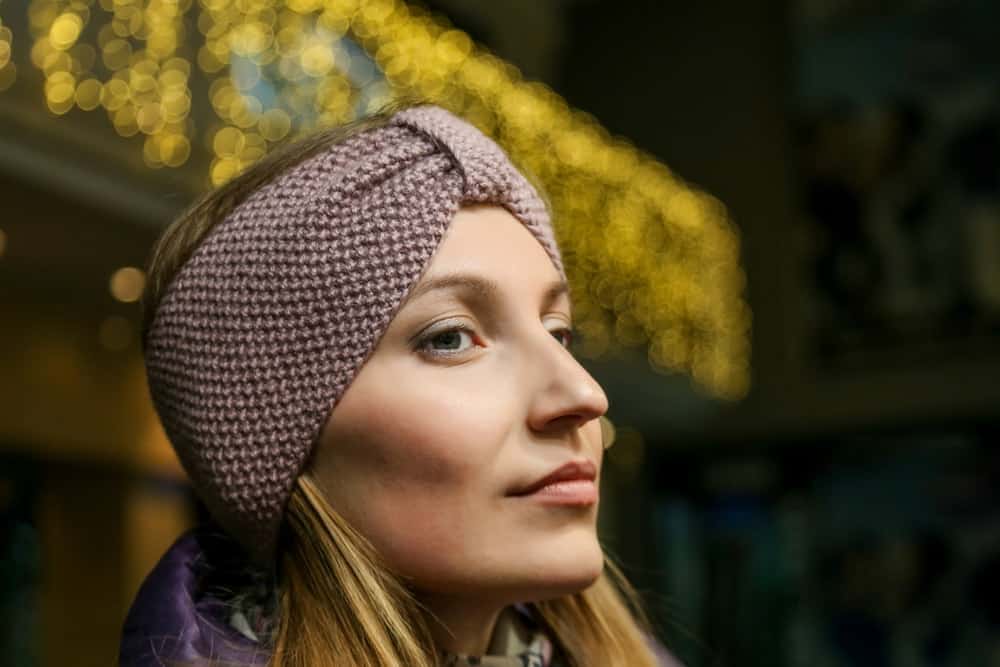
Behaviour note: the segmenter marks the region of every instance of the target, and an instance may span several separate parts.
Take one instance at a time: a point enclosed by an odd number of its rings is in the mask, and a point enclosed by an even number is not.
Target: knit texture
[[[505,207],[535,235],[562,276],[563,270],[544,202],[497,145],[473,127],[441,108],[426,106],[397,112],[386,125],[365,130],[296,166],[253,193],[209,233],[167,287],[146,337],[146,366],[152,398],[167,433],[196,490],[215,519],[260,561],[272,557],[285,503],[327,419],[428,264],[462,204],[496,204]]]

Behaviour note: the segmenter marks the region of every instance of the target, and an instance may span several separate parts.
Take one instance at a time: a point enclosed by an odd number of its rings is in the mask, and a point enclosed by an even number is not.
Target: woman
[[[448,665],[656,665],[630,589],[605,560],[596,537],[596,522],[605,394],[568,352],[572,316],[565,278],[544,202],[497,146],[471,126],[439,108],[424,105],[377,117],[343,132],[321,134],[272,156],[209,196],[167,230],[153,254],[143,338],[152,397],[174,447],[220,532],[199,531],[180,539],[149,576],[126,620],[121,665],[221,664],[413,666]]]

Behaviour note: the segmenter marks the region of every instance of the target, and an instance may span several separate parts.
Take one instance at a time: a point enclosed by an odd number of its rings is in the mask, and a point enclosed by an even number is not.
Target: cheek
[[[359,462],[369,467],[369,474],[398,484],[416,483],[433,487],[452,487],[487,471],[492,460],[498,456],[509,429],[496,401],[489,401],[490,405],[480,405],[469,394],[435,391],[434,386],[425,386],[421,392],[396,392],[383,400],[373,400],[344,416],[340,439],[334,435],[332,446],[342,447],[344,455],[356,457]]]
[[[375,396],[368,383],[353,386],[335,412],[316,457],[314,471],[332,506],[365,535],[393,569],[420,582],[432,581],[456,565],[452,559],[460,557],[469,541],[482,541],[489,526],[483,517],[492,514],[506,483],[498,473],[498,461],[511,426],[495,396],[483,396],[483,392],[457,392],[425,383],[420,391],[399,391],[399,382],[378,383],[393,388],[392,398]],[[477,393],[488,405],[476,403]]]

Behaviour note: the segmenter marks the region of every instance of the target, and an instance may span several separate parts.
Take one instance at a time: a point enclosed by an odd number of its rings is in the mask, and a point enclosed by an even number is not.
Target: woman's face
[[[475,207],[459,211],[428,269],[329,418],[313,461],[312,473],[333,508],[372,542],[391,568],[408,579],[413,587],[428,594],[486,596],[507,603],[556,597],[586,587],[600,575],[604,561],[596,538],[597,486],[602,453],[599,417],[607,410],[606,394],[566,349],[572,317],[566,288],[543,248],[515,217],[500,207]],[[570,480],[538,487],[544,478],[560,468]]]

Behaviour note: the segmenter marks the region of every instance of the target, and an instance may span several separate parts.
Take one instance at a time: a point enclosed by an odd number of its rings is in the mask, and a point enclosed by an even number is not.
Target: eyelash
[[[454,351],[434,351],[429,348],[430,344],[442,335],[454,333],[465,333],[471,337],[475,345],[477,339],[476,332],[469,327],[462,325],[452,325],[445,328],[427,333],[416,341],[415,347],[417,351],[432,357],[452,357],[462,354],[466,350]],[[560,327],[549,331],[555,338],[557,334],[563,334],[566,340],[559,340],[564,348],[570,349],[575,339],[575,333],[572,327]]]

